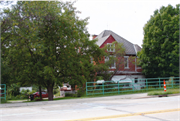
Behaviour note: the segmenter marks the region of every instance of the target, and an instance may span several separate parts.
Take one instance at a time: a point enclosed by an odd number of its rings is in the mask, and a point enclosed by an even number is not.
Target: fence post
[[[119,93],[119,80],[118,82],[118,95]]]
[[[103,96],[104,94],[104,81],[103,83]]]
[[[132,83],[133,89],[133,93],[134,91],[134,82],[135,80],[133,79]]]
[[[87,92],[88,94],[87,89],[88,91],[87,86],[87,81],[86,84],[86,96],[88,95]]]
[[[161,88],[160,77],[159,79],[159,90]]]
[[[5,101],[6,99],[6,83],[4,86],[5,91],[4,89],[5,95]]]
[[[174,79],[170,79],[172,80],[172,89],[173,87],[173,83]]]
[[[148,83],[146,78],[146,90],[148,90]]]

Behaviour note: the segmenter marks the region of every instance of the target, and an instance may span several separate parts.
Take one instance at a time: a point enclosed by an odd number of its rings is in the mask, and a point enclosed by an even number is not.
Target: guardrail
[[[178,88],[179,88],[180,81],[179,80],[180,77],[164,77],[162,78],[146,78],[132,79],[130,83],[129,80],[117,81],[107,81],[100,83],[102,84],[95,82],[86,82],[86,95],[98,95],[96,94],[104,95],[110,93],[117,93],[117,94],[129,92],[141,91],[141,92],[145,91],[156,90],[164,89],[164,85],[163,83],[165,79],[167,91],[171,88],[171,89]],[[115,83],[116,82],[118,83]]]
[[[5,99],[6,101],[6,84],[0,84],[0,95],[1,99]]]

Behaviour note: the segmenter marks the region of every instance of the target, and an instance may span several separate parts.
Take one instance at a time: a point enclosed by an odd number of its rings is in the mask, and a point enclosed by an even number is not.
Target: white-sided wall
[[[20,87],[20,92],[24,89],[25,90],[29,90],[31,92],[32,91],[32,87]]]
[[[129,86],[132,87],[132,83],[134,83],[133,86],[134,84],[134,88],[135,90],[139,90],[142,88],[140,87],[145,87],[145,78],[144,80],[145,76],[143,75],[115,75],[114,77],[113,75],[112,81],[116,81],[115,82],[120,80],[125,81],[130,81],[131,80],[132,81]],[[134,80],[137,79],[137,81]]]

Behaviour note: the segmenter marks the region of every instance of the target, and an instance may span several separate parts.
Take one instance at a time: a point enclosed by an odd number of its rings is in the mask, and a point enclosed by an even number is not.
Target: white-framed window
[[[111,65],[110,68],[112,69],[116,69],[116,64],[115,60],[114,60]]]
[[[116,69],[116,61],[114,60],[111,64],[109,68],[112,69]],[[105,57],[105,62],[109,61],[109,57]],[[111,55],[110,57],[112,57]],[[114,55],[114,57],[115,57],[115,56]]]
[[[115,45],[114,45],[111,43],[107,43],[107,51],[110,52],[115,52]],[[114,46],[113,48],[111,47]]]
[[[124,68],[129,68],[129,59],[128,61],[129,56],[124,56]]]

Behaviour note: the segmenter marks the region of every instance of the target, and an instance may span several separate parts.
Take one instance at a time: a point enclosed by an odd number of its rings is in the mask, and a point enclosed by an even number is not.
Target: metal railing
[[[0,95],[1,99],[5,99],[6,101],[6,84],[0,84]]]
[[[100,84],[96,82],[86,82],[86,95],[104,95],[110,93],[115,93],[117,94],[131,92],[136,92],[141,91],[139,92],[154,90],[162,90],[164,89],[164,85],[163,83],[165,79],[167,92],[169,88],[170,89],[179,88],[180,81],[179,80],[180,77],[166,77],[162,78],[146,78],[132,79],[130,83],[129,80],[117,81],[107,81],[103,82]]]

